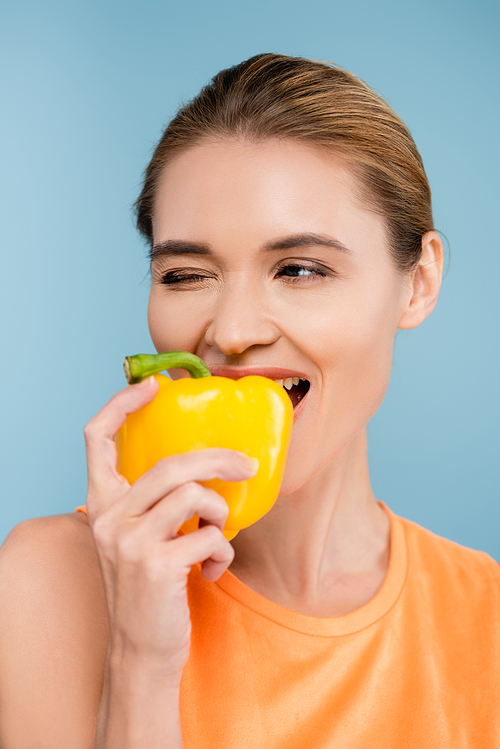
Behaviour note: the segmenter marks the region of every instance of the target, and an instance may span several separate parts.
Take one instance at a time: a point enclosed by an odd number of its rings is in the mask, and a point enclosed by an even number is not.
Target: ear
[[[418,265],[411,273],[408,286],[408,294],[403,305],[398,325],[402,329],[410,329],[416,327],[423,322],[436,306],[441,284],[443,267],[443,247],[439,235],[434,231],[430,231],[422,236],[422,253]]]

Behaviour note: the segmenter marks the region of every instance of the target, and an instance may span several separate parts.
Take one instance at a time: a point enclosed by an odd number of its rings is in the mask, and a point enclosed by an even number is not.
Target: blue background
[[[148,287],[146,251],[134,228],[130,207],[138,193],[142,171],[164,126],[182,101],[190,98],[219,70],[261,52],[276,52],[333,61],[353,71],[386,98],[411,129],[425,163],[433,193],[436,226],[446,234],[451,246],[451,263],[436,310],[418,329],[397,333],[392,380],[384,404],[369,425],[369,457],[375,494],[395,511],[465,545],[483,549],[500,560],[499,423],[499,299],[500,259],[497,222],[499,207],[499,4],[492,2],[365,0],[304,2],[259,0],[250,4],[224,0],[184,3],[144,1],[27,2],[3,3],[0,42],[2,90],[0,205],[2,358],[1,494],[0,541],[23,518],[67,512],[85,501],[86,481],[83,425],[124,383],[121,363],[125,354],[153,351],[145,321]]]

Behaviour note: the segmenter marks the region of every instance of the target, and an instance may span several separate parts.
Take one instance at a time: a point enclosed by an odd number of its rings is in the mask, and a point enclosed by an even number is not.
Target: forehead
[[[258,143],[245,140],[228,139],[194,146],[174,157],[163,170],[158,185],[153,216],[154,243],[172,238],[215,242],[245,238],[250,243],[264,243],[274,236],[305,232],[328,233],[348,246],[371,240],[386,245],[382,219],[363,205],[358,196],[359,185],[347,162],[338,154],[298,142],[270,140]]]

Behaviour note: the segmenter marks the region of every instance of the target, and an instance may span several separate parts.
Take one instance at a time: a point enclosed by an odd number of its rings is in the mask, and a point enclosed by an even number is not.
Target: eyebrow
[[[315,245],[324,246],[335,249],[343,253],[354,254],[349,248],[339,241],[331,237],[325,235],[312,233],[302,233],[288,236],[265,243],[260,251],[263,253],[290,249]],[[215,254],[207,243],[201,243],[182,240],[166,240],[154,245],[149,252],[149,259],[152,261],[162,256],[203,255],[213,256]]]

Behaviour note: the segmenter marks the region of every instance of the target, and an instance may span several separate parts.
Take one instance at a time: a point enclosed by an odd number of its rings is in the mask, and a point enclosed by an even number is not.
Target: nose
[[[242,353],[251,346],[273,344],[280,336],[280,331],[276,325],[271,319],[264,293],[259,291],[256,285],[245,282],[240,282],[225,287],[221,292],[210,323],[205,334],[206,343],[217,348],[228,356]]]

